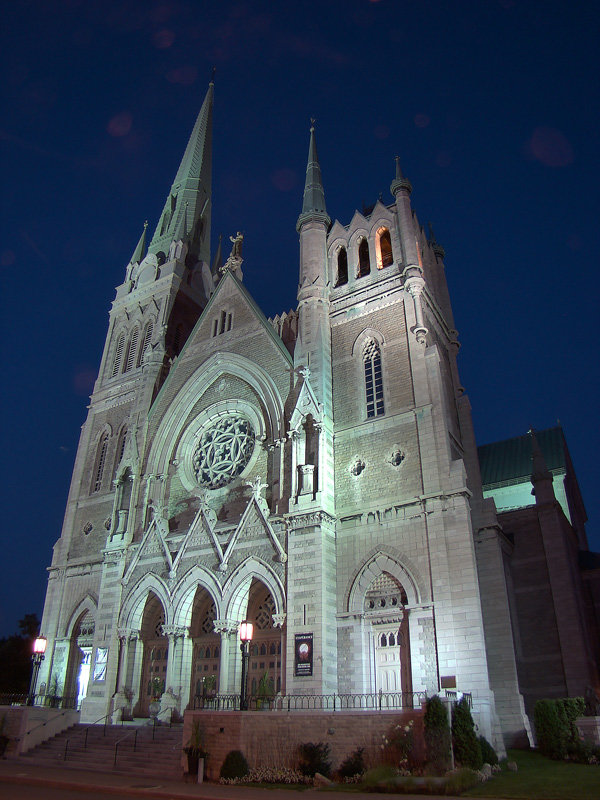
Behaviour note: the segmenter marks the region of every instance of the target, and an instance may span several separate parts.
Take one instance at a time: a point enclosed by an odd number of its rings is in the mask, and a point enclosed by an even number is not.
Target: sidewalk
[[[229,786],[207,783],[198,784],[136,776],[69,769],[60,766],[42,767],[16,759],[0,761],[0,787],[5,783],[50,786],[57,788],[87,790],[92,788],[97,792],[104,792],[108,795],[119,793],[139,797],[184,800],[191,798],[201,798],[205,800],[291,800],[298,796],[297,790],[264,789],[242,786]],[[338,792],[327,790],[325,797],[331,800],[373,800],[374,794]],[[306,789],[301,792],[302,800],[325,800],[323,793],[315,789]],[[405,800],[418,800],[424,795],[400,795]],[[446,800],[460,800],[460,798],[446,796]]]

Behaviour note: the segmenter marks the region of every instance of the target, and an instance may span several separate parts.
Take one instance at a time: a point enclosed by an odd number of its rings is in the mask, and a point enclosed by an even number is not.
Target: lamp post
[[[27,705],[34,706],[35,693],[38,675],[41,664],[44,659],[47,640],[44,636],[40,636],[35,639],[33,647],[32,660],[33,664],[29,695],[28,696]]]
[[[240,647],[242,658],[241,688],[240,693],[240,710],[248,710],[247,685],[247,678],[249,655],[249,644],[252,639],[253,631],[253,626],[251,622],[243,621],[240,626],[239,633],[241,642]]]

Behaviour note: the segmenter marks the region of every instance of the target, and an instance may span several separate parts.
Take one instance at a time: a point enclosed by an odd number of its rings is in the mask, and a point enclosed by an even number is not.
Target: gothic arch
[[[352,356],[361,355],[364,344],[368,339],[373,339],[382,349],[386,343],[383,334],[379,331],[371,327],[367,327],[361,331],[355,339],[352,346]]]
[[[419,586],[420,581],[413,577],[413,571],[409,572],[405,566],[393,557],[382,551],[378,551],[367,560],[357,571],[346,594],[344,606],[349,613],[362,614],[364,609],[363,605],[365,596],[373,581],[383,573],[387,573],[397,580],[405,590],[409,607],[418,604],[422,601],[422,591]]]
[[[243,602],[247,601],[249,588],[254,578],[262,582],[270,592],[275,604],[277,614],[283,613],[285,609],[285,591],[279,578],[263,561],[255,557],[249,557],[237,567],[228,580],[224,588],[226,615],[227,619],[242,621],[244,617],[243,608]]]
[[[207,390],[220,377],[227,374],[237,377],[246,382],[256,393],[266,409],[270,434],[277,437],[284,427],[284,409],[282,399],[274,382],[264,369],[248,359],[235,353],[215,353],[190,376],[166,411],[155,436],[148,460],[148,468],[161,472],[166,471],[172,450],[184,427],[189,424],[189,417],[194,407]],[[167,387],[166,382],[161,392]]]
[[[64,630],[64,637],[71,638],[75,627],[78,623],[83,613],[88,612],[96,619],[97,615],[97,600],[89,592],[78,604],[72,612],[65,625]]]
[[[152,573],[147,573],[135,584],[122,604],[118,627],[124,627],[134,630],[140,629],[146,604],[149,594],[154,594],[162,605],[165,613],[165,624],[172,624],[173,620],[172,604],[170,594],[166,583],[158,576]]]
[[[194,598],[198,587],[204,589],[211,597],[215,604],[218,619],[222,613],[222,588],[212,573],[203,566],[195,565],[179,581],[173,592],[173,618],[176,625],[189,627],[191,619]]]

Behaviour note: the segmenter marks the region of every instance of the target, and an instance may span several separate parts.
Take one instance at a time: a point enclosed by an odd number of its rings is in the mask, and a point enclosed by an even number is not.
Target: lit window
[[[393,256],[390,233],[388,229],[383,227],[377,231],[376,244],[377,267],[380,269],[387,267],[393,264]]]

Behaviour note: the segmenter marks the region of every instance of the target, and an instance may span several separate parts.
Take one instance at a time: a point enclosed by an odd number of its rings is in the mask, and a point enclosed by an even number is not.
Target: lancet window
[[[144,357],[149,348],[153,333],[153,322],[151,319],[146,325],[141,349],[138,361],[138,365],[142,364]]]
[[[341,286],[348,283],[348,261],[346,247],[340,247],[337,254],[337,275],[336,286]]]
[[[95,465],[94,475],[94,479],[92,487],[92,493],[99,492],[102,486],[102,482],[108,445],[108,434],[104,433],[101,438],[98,447]]]
[[[363,350],[363,356],[365,376],[366,407],[368,418],[383,415],[384,411],[383,382],[381,360],[381,353],[378,343],[373,339],[369,339],[365,344]]]
[[[117,343],[113,365],[112,373],[111,377],[115,377],[119,373],[121,366],[125,344],[125,335],[123,332],[119,337]]]
[[[376,239],[376,246],[377,264],[378,270],[393,265],[393,256],[390,233],[388,229],[384,227],[378,228]]]
[[[231,330],[232,326],[232,313],[222,309],[219,316],[214,319],[213,322],[212,336],[214,337]]]
[[[135,362],[137,350],[139,334],[139,330],[136,326],[131,334],[124,371],[126,372],[130,371],[134,366],[136,362]]]
[[[358,267],[358,273],[357,277],[362,277],[370,274],[370,262],[368,242],[366,238],[360,240],[358,251],[359,262]]]

